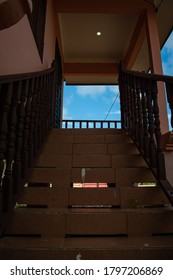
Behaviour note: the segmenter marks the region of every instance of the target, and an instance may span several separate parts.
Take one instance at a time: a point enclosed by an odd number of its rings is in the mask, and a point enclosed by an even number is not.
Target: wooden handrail
[[[8,83],[17,81],[21,80],[20,81],[27,79],[30,79],[44,75],[45,75],[49,74],[55,71],[55,66],[51,66],[53,67],[40,71],[36,72],[31,72],[18,74],[4,75],[0,75],[0,84]]]
[[[147,78],[148,80],[161,81],[165,82],[167,81],[173,83],[173,76],[165,75],[157,74],[142,72],[137,71],[123,70],[123,73],[126,74],[132,75],[140,78]]]

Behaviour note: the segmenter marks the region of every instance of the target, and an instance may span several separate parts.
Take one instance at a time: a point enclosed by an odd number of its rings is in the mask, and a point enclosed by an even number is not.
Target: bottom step
[[[155,237],[95,237],[64,238],[13,238],[5,237],[0,240],[0,259],[7,260],[32,259],[45,260],[43,259],[66,260],[70,259],[73,260],[78,259],[89,260],[93,259],[97,260],[109,260],[118,259],[135,260],[146,259],[160,260],[173,259],[173,236],[166,236],[159,237],[155,236]]]

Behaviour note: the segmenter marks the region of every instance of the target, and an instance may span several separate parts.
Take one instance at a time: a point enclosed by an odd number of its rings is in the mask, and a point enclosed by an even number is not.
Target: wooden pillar
[[[158,74],[163,74],[162,68],[162,64],[160,50],[160,45],[158,29],[156,13],[154,9],[151,9],[146,11],[145,23],[146,25],[146,33],[148,46],[149,58],[150,63],[151,73]],[[163,134],[167,132],[168,132],[168,119],[166,105],[166,100],[164,87],[163,83],[159,82],[158,83],[158,101],[160,116],[160,121],[161,133]]]

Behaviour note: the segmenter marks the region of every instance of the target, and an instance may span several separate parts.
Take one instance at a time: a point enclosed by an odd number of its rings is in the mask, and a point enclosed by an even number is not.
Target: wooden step
[[[89,182],[92,183],[96,182],[103,183],[115,183],[115,170],[112,168],[86,168],[86,170],[85,181],[89,183]],[[71,182],[72,182],[76,183],[81,182],[81,168],[73,168],[72,171],[71,178]]]
[[[106,155],[107,153],[107,145],[105,144],[81,144],[77,143],[79,144],[74,144],[73,147],[73,154],[76,155]]]
[[[152,188],[125,187],[89,188],[58,188],[42,187],[44,188],[36,187],[32,188],[28,187],[24,188],[23,192],[18,200],[18,207],[23,207],[23,205],[30,207],[40,207],[44,205],[48,208],[67,208],[73,205],[84,207],[85,206],[95,206],[99,207],[104,206],[118,206],[122,208],[134,208],[161,207],[165,207],[170,204],[162,190],[158,187]]]
[[[46,142],[42,149],[42,153],[47,154],[65,155],[71,155],[73,150],[72,147],[73,149],[72,143],[57,143],[57,142],[53,144],[48,142],[47,144]]]
[[[166,235],[173,235],[173,223],[171,222],[173,218],[173,211],[171,206],[169,210],[169,208],[164,209],[139,209],[135,211],[131,209],[127,214],[127,218],[128,236],[140,236],[157,235],[161,235],[159,236]]]
[[[74,135],[70,134],[65,135],[59,134],[55,132],[57,130],[52,129],[52,130],[48,137],[46,141],[47,144],[54,144],[52,145],[59,143],[73,143],[73,136]]]
[[[97,135],[91,134],[86,134],[82,135],[78,134],[74,134],[73,143],[81,143],[85,144],[89,143],[88,144],[92,143],[103,144],[105,142],[105,138],[104,135],[95,134]]]
[[[87,206],[100,206],[120,206],[120,193],[118,188],[105,188],[101,189],[97,188],[88,188],[90,189],[84,188],[70,188],[69,191],[69,203],[68,201],[69,206]]]
[[[67,216],[66,219],[66,235],[80,235],[108,235],[127,234],[126,219],[126,214],[124,213],[113,211],[99,211],[101,212],[94,210],[88,211],[84,210],[83,213],[81,210],[75,212],[74,208]]]
[[[66,168],[68,169],[72,167],[72,156],[70,155],[64,155],[60,154],[58,155],[55,153],[43,153],[41,154],[40,154],[34,164],[34,167],[40,167],[59,168]]]
[[[18,202],[19,205],[25,204],[29,206],[30,208],[33,205],[37,206],[39,209],[39,205],[46,205],[48,209],[49,208],[67,208],[69,205],[68,197],[69,195],[69,189],[67,188],[43,188],[37,187],[33,188],[27,187],[26,189],[25,187],[20,197],[17,202]]]
[[[172,221],[173,217],[173,209],[168,207],[161,209],[162,208],[126,209],[102,208],[83,208],[59,209],[16,209],[13,214],[6,230],[4,234],[11,235],[37,235],[51,237],[62,237],[66,235],[72,235],[76,236],[85,235],[111,235],[124,234],[130,236],[147,236],[169,234],[173,234],[173,225]]]
[[[152,182],[156,182],[156,180],[149,168],[117,168],[116,170],[115,168],[116,185],[119,186],[132,186],[134,182],[135,183]]]
[[[121,208],[141,208],[154,207],[163,207],[169,205],[169,202],[167,198],[160,187],[151,188],[149,187],[144,188],[132,187],[120,187],[119,190],[120,191],[121,203],[120,201]]]
[[[53,187],[69,187],[72,181],[71,178],[71,172],[72,172],[70,168],[50,168],[46,167],[44,168],[33,168],[29,176],[28,181],[31,183],[52,183],[53,185]]]
[[[134,144],[134,143],[112,143],[108,144],[108,154],[114,155],[115,154],[119,155],[126,154],[126,155],[133,154],[139,154],[139,152],[137,148]]]
[[[26,236],[30,235],[50,237],[64,237],[65,233],[65,215],[64,213],[51,211],[40,209],[17,209],[19,210],[15,210],[13,214],[5,231],[5,235],[18,235],[18,236],[22,235]]]
[[[124,133],[120,134],[116,134],[112,135],[105,134],[105,143],[115,143],[113,144],[122,143],[132,143],[132,141],[128,134]]]
[[[120,259],[125,260],[130,259],[132,260],[137,259],[141,260],[145,259],[150,260],[172,260],[173,256],[173,236],[163,236],[161,237],[155,236],[153,237],[91,237],[83,238],[85,237],[69,238],[44,238],[24,237],[26,238],[18,237],[5,237],[0,240],[0,260],[19,260],[23,259],[25,260],[32,259],[45,260],[49,259],[62,260],[69,260],[67,259],[76,260],[80,253],[81,260],[91,260],[95,259],[102,260],[118,260]]]
[[[113,155],[111,156],[112,166],[114,168],[122,168],[139,167],[147,167],[147,165],[143,158],[138,154],[122,154],[120,155]]]
[[[106,128],[108,129],[94,128],[96,129],[92,128],[94,129],[53,129],[54,132],[52,133],[56,133],[62,135],[78,135],[76,134],[83,135],[87,134],[91,135],[95,134],[96,135],[106,135],[110,134],[108,135],[114,134],[112,135],[122,134],[126,133],[126,130],[122,129]]]
[[[72,166],[76,168],[77,167],[94,168],[92,167],[99,168],[107,168],[111,167],[111,159],[110,155],[74,155],[73,158]]]

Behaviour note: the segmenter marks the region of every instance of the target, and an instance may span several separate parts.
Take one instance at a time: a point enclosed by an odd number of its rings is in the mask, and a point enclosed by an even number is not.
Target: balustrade
[[[166,76],[162,75],[158,75],[142,73],[133,71],[128,71],[124,70],[120,67],[119,81],[121,101],[122,119],[122,126],[126,128],[129,132],[132,138],[138,147],[140,151],[143,155],[146,161],[158,180],[162,181],[166,180],[166,176],[164,154],[162,150],[161,134],[159,114],[157,83],[161,81],[165,84],[167,98],[171,112],[171,124],[173,129],[173,77]],[[163,189],[173,205],[172,188],[169,184],[164,184]]]
[[[90,129],[95,128],[120,128],[121,126],[121,121],[119,120],[109,120],[105,121],[101,120],[62,120],[62,128],[77,129],[77,128],[79,129],[86,128]]]
[[[16,195],[20,192],[27,174],[28,169],[32,164],[33,158],[41,147],[48,132],[52,125],[52,97],[54,93],[54,81],[55,67],[52,67],[51,69],[41,72],[9,76],[1,76],[0,79],[0,167],[1,185],[2,207],[4,212],[10,212],[14,205]]]

